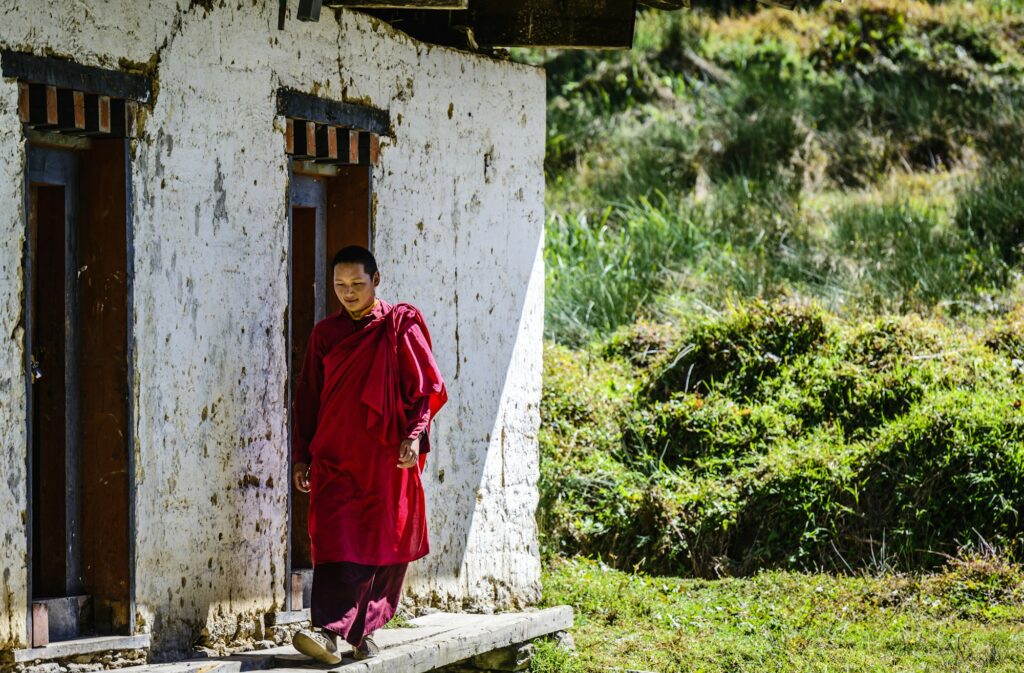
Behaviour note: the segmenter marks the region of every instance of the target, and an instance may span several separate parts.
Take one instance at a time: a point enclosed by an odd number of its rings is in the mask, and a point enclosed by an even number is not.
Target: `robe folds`
[[[425,502],[421,476],[429,446],[427,425],[448,399],[445,385],[432,354],[430,336],[420,311],[408,304],[389,305],[380,300],[367,316],[355,321],[343,310],[316,324],[308,347],[294,402],[293,461],[310,464],[310,504],[308,524],[314,565],[343,562],[374,566],[401,564],[421,558],[429,552]],[[417,466],[407,469],[397,467],[401,440],[420,438],[421,454]]]

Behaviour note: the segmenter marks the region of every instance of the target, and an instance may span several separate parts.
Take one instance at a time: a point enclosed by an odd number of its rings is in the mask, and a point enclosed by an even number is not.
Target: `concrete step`
[[[167,664],[141,666],[121,669],[120,673],[238,673],[243,671],[272,670],[282,673],[309,673],[311,665],[316,669],[358,673],[380,672],[397,673],[424,673],[480,655],[569,629],[573,622],[573,608],[562,606],[541,610],[491,615],[451,613],[437,613],[411,620],[409,628],[383,629],[374,637],[381,648],[380,656],[373,659],[357,662],[349,658],[352,649],[346,646],[342,650],[345,659],[341,665],[331,668],[317,664],[290,647],[285,647],[237,654],[231,657],[203,659]]]

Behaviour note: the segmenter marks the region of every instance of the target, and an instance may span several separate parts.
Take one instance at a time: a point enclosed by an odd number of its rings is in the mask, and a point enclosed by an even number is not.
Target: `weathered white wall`
[[[463,68],[464,57],[453,51],[435,50],[429,66],[430,80],[444,81],[455,71],[459,86],[426,87],[416,82],[417,96],[390,108],[403,119],[396,129],[397,143],[386,148],[375,187],[378,198],[376,243],[385,268],[384,293],[423,306],[452,395],[436,426],[440,449],[427,463],[434,554],[413,568],[410,591],[450,607],[480,607],[518,605],[539,599],[539,557],[535,521],[541,354],[543,307],[542,243],[544,85],[538,73],[518,70],[523,79],[497,75],[489,68]],[[413,62],[396,73],[403,82],[417,77]]]
[[[17,140],[22,135],[17,113],[17,87],[0,80],[0,476],[0,588],[0,649],[21,641],[26,628],[27,562],[27,541],[24,517],[27,513],[26,438],[26,410],[24,366],[24,331],[22,325],[22,254],[25,235],[23,208],[18,207],[23,198],[24,147]]]
[[[428,465],[433,553],[415,567],[407,587],[411,595],[443,605],[501,609],[535,601],[539,594],[539,565],[534,521],[543,288],[541,260],[544,120],[543,75],[537,70],[416,43],[359,14],[326,12],[318,25],[289,21],[285,32],[276,29],[276,2],[179,9],[172,0],[116,3],[87,0],[68,6],[0,0],[0,47],[69,57],[81,63],[114,67],[124,61],[152,65],[159,95],[145,112],[132,166],[135,265],[137,616],[160,653],[182,648],[205,630],[214,639],[253,633],[263,613],[283,607],[286,565],[288,458],[284,401],[286,362],[283,323],[287,302],[287,167],[280,119],[275,117],[275,92],[282,86],[390,109],[396,138],[384,139],[375,175],[377,251],[385,278],[381,292],[387,299],[411,301],[424,309],[452,397],[435,426],[435,450]],[[0,308],[0,468],[9,486],[0,490],[1,646],[24,645],[25,583],[25,447],[21,333],[23,141],[16,114],[16,83],[0,80]]]

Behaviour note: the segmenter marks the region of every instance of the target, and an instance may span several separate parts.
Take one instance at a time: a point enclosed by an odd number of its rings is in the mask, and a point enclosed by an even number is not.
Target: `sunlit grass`
[[[1020,580],[1019,570],[985,569],[980,575],[968,567],[951,567],[949,571],[931,578],[892,575],[847,577],[815,574],[763,573],[749,580],[686,580],[622,573],[595,561],[556,559],[549,563],[544,576],[546,605],[570,604],[576,609],[575,654],[568,654],[548,645],[542,648],[531,670],[582,672],[632,669],[663,672],[740,673],[832,671],[889,673],[899,671],[1015,673],[1024,667],[1024,595],[1010,591],[986,593],[976,589],[985,576],[998,583]]]

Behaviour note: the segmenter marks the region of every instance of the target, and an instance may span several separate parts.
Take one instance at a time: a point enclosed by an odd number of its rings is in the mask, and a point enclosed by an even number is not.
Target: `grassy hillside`
[[[1020,592],[1024,531],[1024,2],[1009,0],[984,3],[851,0],[797,12],[712,0],[705,5],[744,7],[735,13],[643,12],[637,27],[637,47],[630,52],[516,54],[548,67],[547,343],[542,408],[541,522],[546,602],[577,607],[576,654],[544,645],[532,671],[1016,671],[1024,668],[1024,606]]]
[[[963,544],[985,538],[1013,553],[1024,540],[1024,351],[1024,4],[863,0],[798,12],[771,9],[719,17],[693,12],[641,13],[634,51],[546,53],[549,95],[547,290],[549,338],[544,405],[542,521],[549,550],[603,556],[619,568],[704,576],[751,573],[766,567],[849,571],[884,559],[898,568],[931,568]]]
[[[548,333],[552,339],[577,345],[641,317],[663,320],[746,297],[815,297],[834,310],[980,312],[996,310],[1020,301],[1020,267],[1024,222],[1019,204],[1024,195],[1024,4],[877,0],[825,4],[810,13],[773,9],[719,19],[691,12],[641,14],[635,49],[627,52],[567,52],[536,57],[548,70]]]

